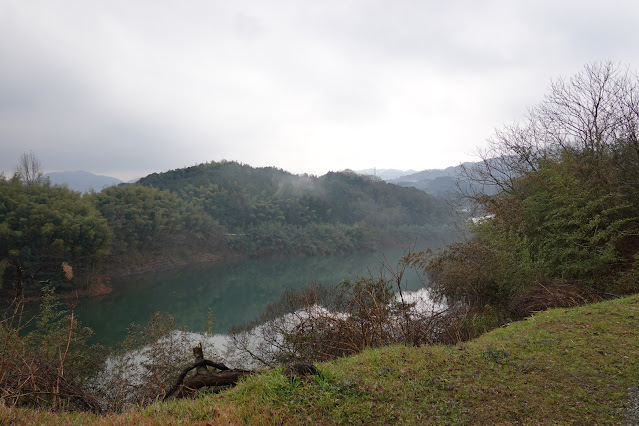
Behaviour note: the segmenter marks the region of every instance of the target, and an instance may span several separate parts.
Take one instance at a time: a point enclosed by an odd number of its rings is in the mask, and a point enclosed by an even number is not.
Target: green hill
[[[442,222],[446,220],[446,204],[440,200],[409,188],[402,188],[348,171],[330,172],[323,176],[296,175],[271,167],[256,168],[235,162],[224,161],[208,163],[162,173],[155,173],[140,179],[139,184],[169,190],[189,199],[199,199],[210,211],[220,213],[216,218],[223,224],[234,227],[257,223],[259,219],[281,221],[291,224],[304,224],[310,221],[351,224],[364,221],[379,225],[388,224],[422,225],[433,221]]]
[[[438,236],[447,230],[452,218],[444,201],[412,188],[402,188],[349,172],[329,173],[321,177],[292,174],[276,168],[254,168],[240,163],[223,161],[148,175],[135,184],[123,184],[106,188],[100,192],[80,194],[66,187],[56,186],[45,180],[24,185],[18,178],[8,179],[0,176],[0,288],[6,293],[13,282],[19,293],[38,293],[38,281],[49,281],[56,287],[75,288],[99,281],[101,272],[112,276],[137,271],[170,267],[198,261],[219,261],[230,257],[301,256],[361,252],[392,246],[409,244]],[[62,261],[73,267],[73,279],[63,276],[61,266]]]
[[[193,400],[153,404],[143,409],[104,417],[79,413],[59,414],[28,410],[6,409],[0,412],[0,423],[129,424],[373,424],[405,423],[412,424],[524,424],[550,423],[605,424],[635,423],[637,419],[636,395],[639,384],[639,328],[639,294],[629,297],[571,309],[553,309],[495,330],[467,343],[456,346],[405,347],[397,346],[365,351],[359,355],[318,365],[322,377],[290,381],[278,370],[252,377],[231,390],[217,395],[207,395]]]
[[[199,206],[227,230],[231,247],[253,256],[290,254],[299,255],[327,254],[369,250],[385,246],[408,243],[427,238],[444,229],[451,221],[448,205],[442,200],[412,188],[402,188],[348,171],[336,173],[331,172],[323,176],[296,175],[271,167],[256,168],[235,162],[221,161],[160,173],[155,173],[139,180],[139,184],[169,191],[189,203]]]

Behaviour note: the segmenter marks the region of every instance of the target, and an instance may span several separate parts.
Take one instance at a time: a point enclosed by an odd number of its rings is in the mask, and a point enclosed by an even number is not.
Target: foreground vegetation
[[[639,77],[611,63],[589,64],[573,78],[555,81],[541,103],[531,108],[522,122],[499,129],[480,162],[465,168],[468,185],[464,195],[473,202],[482,218],[473,225],[474,237],[467,241],[454,244],[437,253],[421,253],[413,257],[414,264],[424,268],[434,284],[436,293],[451,303],[464,305],[479,318],[497,325],[526,315],[531,311],[577,302],[585,302],[639,291]]]
[[[639,386],[639,328],[639,295],[570,309],[555,309],[536,314],[526,320],[497,329],[472,341],[454,346],[435,346],[417,347],[395,346],[366,351],[356,356],[319,364],[320,377],[289,380],[278,369],[249,378],[234,389],[217,395],[205,395],[193,400],[154,404],[142,409],[104,417],[82,413],[54,413],[32,410],[2,409],[0,423],[129,424],[279,424],[283,422],[297,424],[384,424],[396,422],[419,424],[573,423],[586,424],[615,424],[624,423],[629,389]]]

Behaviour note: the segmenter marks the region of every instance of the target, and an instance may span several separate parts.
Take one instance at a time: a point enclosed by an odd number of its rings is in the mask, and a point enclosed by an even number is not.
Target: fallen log
[[[254,374],[253,370],[231,369],[223,364],[204,359],[201,343],[193,349],[196,361],[188,367],[184,368],[173,387],[163,396],[163,401],[188,397],[192,395],[199,389],[205,387],[220,387],[235,386],[242,376]],[[196,368],[196,374],[185,380],[188,373]],[[215,368],[221,371],[209,371],[206,366]]]
[[[223,364],[204,359],[201,343],[192,349],[196,361],[192,364],[183,369],[175,384],[163,397],[163,401],[174,399],[178,399],[192,396],[197,390],[206,387],[228,387],[236,385],[241,378],[247,375],[255,374],[253,370],[231,369]],[[319,375],[320,373],[314,365],[309,363],[299,362],[285,366],[283,373],[290,379],[302,377],[310,375]],[[195,368],[197,373],[185,380],[186,376]],[[212,367],[220,371],[209,371],[207,367]]]

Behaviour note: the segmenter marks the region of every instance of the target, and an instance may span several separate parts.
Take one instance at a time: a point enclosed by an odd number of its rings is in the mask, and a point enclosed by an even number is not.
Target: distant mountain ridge
[[[430,194],[440,196],[457,189],[458,177],[463,166],[468,166],[474,164],[468,162],[456,166],[452,166],[442,169],[428,169],[417,172],[413,170],[409,170],[405,172],[395,169],[378,169],[376,175],[389,183],[404,187],[413,187]],[[366,175],[373,175],[374,169],[368,169],[359,171],[355,173]],[[394,173],[384,174],[387,170]],[[396,177],[387,177],[394,175]]]
[[[456,189],[457,185],[457,177],[462,166],[452,166],[444,169],[428,169],[387,181],[390,183],[405,187],[414,187],[427,193],[439,196],[447,194]]]
[[[428,169],[410,174],[407,174],[394,179],[388,181],[389,183],[393,183],[398,184],[404,182],[418,182],[426,180],[432,180],[437,178],[446,177],[453,177],[457,175],[461,169],[462,165],[452,166],[442,169]],[[463,165],[468,165],[472,163],[466,163]]]
[[[415,170],[383,169],[378,169],[375,168],[371,169],[367,169],[355,171],[355,173],[362,175],[369,175],[376,176],[387,182],[390,180],[413,174],[418,172]]]
[[[460,191],[471,191],[471,184],[464,176],[462,172],[462,168],[466,168],[471,169],[479,163],[473,162],[467,162],[454,166],[443,169],[430,169],[419,172],[388,181],[388,182],[403,187],[413,187],[432,195],[449,197],[452,193]],[[480,189],[487,194],[494,194],[497,188],[487,184]]]
[[[69,189],[80,192],[88,192],[93,190],[98,192],[107,187],[123,183],[120,179],[109,176],[98,175],[85,171],[64,171],[62,172],[54,172],[46,173],[44,176],[49,178],[50,182],[55,185],[67,185]]]
[[[393,169],[366,169],[354,171],[357,174],[367,176],[375,176],[388,183],[404,187],[413,187],[434,195],[440,195],[455,188],[458,174],[462,166],[469,165],[474,163],[465,163],[457,166],[452,166],[442,169],[427,169],[422,171]],[[66,185],[72,190],[81,192],[100,191],[107,187],[125,183],[119,179],[114,177],[94,174],[86,171],[80,170],[76,171],[51,172],[44,175],[55,185]],[[127,183],[137,181],[135,178]]]

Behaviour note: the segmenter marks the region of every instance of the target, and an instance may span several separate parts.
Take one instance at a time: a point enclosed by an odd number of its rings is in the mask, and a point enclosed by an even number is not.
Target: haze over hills
[[[397,184],[401,182],[418,182],[426,180],[431,180],[442,177],[452,177],[456,176],[459,172],[462,165],[454,166],[443,169],[429,169],[417,172],[410,174],[406,174],[393,179],[389,180],[389,183],[393,183]],[[465,163],[463,165],[469,165],[473,163]]]
[[[439,195],[455,187],[456,176],[460,166],[453,166],[443,169],[430,169],[421,171],[393,169],[367,169],[355,171],[358,175],[376,176],[386,182],[405,187],[414,187],[430,194]],[[126,182],[112,176],[98,175],[86,171],[78,170],[78,171],[47,172],[44,176],[49,178],[50,182],[55,185],[66,185],[71,189],[79,192],[100,191],[107,187],[125,183],[131,183],[139,180],[136,179]]]
[[[109,176],[97,175],[84,171],[65,171],[61,172],[54,172],[46,173],[44,176],[49,178],[50,182],[55,185],[67,185],[69,189],[81,192],[88,192],[93,190],[98,192],[107,187],[119,184],[123,182],[117,178]]]
[[[429,169],[396,178],[387,182],[404,187],[414,187],[427,193],[440,196],[449,193],[457,188],[458,177],[461,170],[462,165],[457,166],[453,166],[443,169]],[[464,165],[469,165],[473,163],[464,163]]]
[[[413,174],[418,172],[415,170],[383,169],[372,168],[374,169],[367,169],[355,171],[357,174],[364,175],[371,175],[376,176],[387,182],[393,179],[400,178],[400,177]]]
[[[404,187],[414,187],[427,193],[434,195],[443,195],[457,188],[457,177],[461,169],[462,165],[448,167],[443,169],[429,169],[417,172],[411,170],[404,172],[394,169],[385,169],[377,170],[377,175],[389,183]],[[374,169],[360,170],[357,173],[368,175],[373,174]],[[391,171],[395,173],[383,174],[386,170]],[[473,163],[463,163],[463,165],[470,165]],[[396,176],[394,177],[383,177],[385,176]]]
[[[455,188],[458,173],[461,166],[453,166],[442,169],[429,169],[421,171],[393,169],[367,169],[355,171],[358,175],[376,176],[386,182],[405,187],[413,187],[433,195],[441,195]],[[66,185],[71,189],[79,192],[100,191],[107,187],[125,183],[131,183],[139,180],[136,179],[126,182],[112,176],[98,175],[85,171],[74,171],[52,172],[43,175],[49,178],[51,183],[55,185]]]

